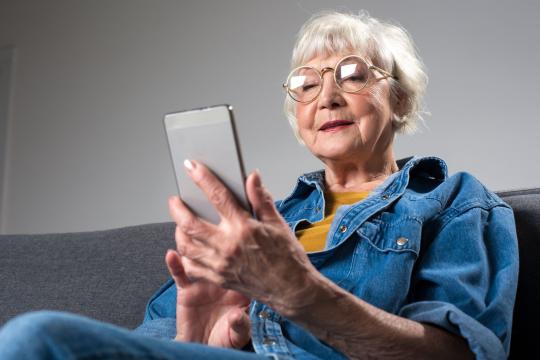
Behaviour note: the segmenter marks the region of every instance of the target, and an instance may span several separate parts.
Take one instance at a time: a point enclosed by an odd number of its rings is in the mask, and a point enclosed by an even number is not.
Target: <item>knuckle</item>
[[[188,259],[187,258],[183,265],[184,267],[184,272],[189,279],[194,280],[198,279],[200,276],[200,272],[196,267],[192,261]]]
[[[178,241],[177,242],[177,249],[180,254],[181,255],[187,258],[189,258],[193,256],[195,249],[189,237],[184,236]]]
[[[179,224],[179,226],[180,230],[186,234],[195,234],[199,224],[197,219],[193,215],[189,215],[189,216],[184,217]]]
[[[221,206],[227,203],[228,198],[228,194],[226,189],[222,187],[216,186],[215,186],[210,190],[209,197],[210,201],[214,204],[218,206]]]
[[[264,205],[270,205],[274,206],[274,202],[272,197],[269,191],[268,192],[265,188],[261,188],[260,191],[261,199]]]
[[[252,238],[257,235],[258,227],[259,223],[254,220],[255,219],[249,218],[248,218],[238,224],[237,229],[235,233],[235,237],[236,237],[243,240]]]
[[[184,256],[188,256],[189,254],[189,249],[186,243],[184,242],[180,242],[182,243],[177,244],[177,249],[180,254]]]
[[[215,272],[218,274],[222,275],[226,272],[229,267],[229,262],[227,259],[223,259],[223,260],[218,262],[215,267]]]
[[[264,197],[263,195],[263,200],[266,205],[274,207],[274,203],[273,199],[271,195],[267,193],[265,193]]]

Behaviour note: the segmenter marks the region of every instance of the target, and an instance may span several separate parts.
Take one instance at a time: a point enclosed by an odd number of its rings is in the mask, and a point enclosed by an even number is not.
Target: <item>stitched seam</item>
[[[357,234],[363,239],[374,249],[381,253],[385,253],[392,252],[397,254],[401,254],[407,252],[413,253],[414,255],[419,256],[420,251],[408,248],[401,249],[397,249],[388,247],[389,248],[383,248],[379,246],[378,246],[369,238],[365,235],[357,231]]]
[[[441,216],[434,218],[435,221],[439,219],[441,220],[442,224],[439,231],[443,231],[446,226],[459,216],[463,215],[469,211],[476,209],[482,209],[487,211],[491,211],[495,208],[500,207],[505,208],[511,211],[513,210],[506,204],[499,204],[491,206],[481,205],[475,204],[471,202],[468,207],[463,206],[459,209],[451,208],[441,214]]]

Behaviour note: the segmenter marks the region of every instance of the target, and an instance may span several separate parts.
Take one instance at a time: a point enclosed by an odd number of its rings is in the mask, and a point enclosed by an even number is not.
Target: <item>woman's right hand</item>
[[[251,300],[240,293],[233,290],[224,289],[211,283],[200,281],[193,282],[186,276],[182,262],[182,258],[177,251],[169,250],[165,258],[168,269],[175,282],[177,289],[176,315],[177,321],[177,334],[175,341],[197,342],[214,346],[241,349],[250,341],[250,321],[246,310]],[[176,236],[184,236],[177,228]]]

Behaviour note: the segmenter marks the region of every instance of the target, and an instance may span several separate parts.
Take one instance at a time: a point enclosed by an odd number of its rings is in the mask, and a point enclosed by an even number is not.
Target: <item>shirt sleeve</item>
[[[408,304],[401,309],[399,315],[420,322],[433,324],[465,338],[477,359],[506,359],[509,353],[513,310],[517,286],[518,266],[518,255],[517,238],[512,210],[503,204],[489,209],[477,207],[470,208],[460,213],[444,216],[438,231],[427,243],[421,253],[414,271]]]
[[[143,323],[152,320],[164,318],[176,318],[176,287],[173,279],[169,278],[166,283],[163,284],[152,296],[148,302],[145,312]]]

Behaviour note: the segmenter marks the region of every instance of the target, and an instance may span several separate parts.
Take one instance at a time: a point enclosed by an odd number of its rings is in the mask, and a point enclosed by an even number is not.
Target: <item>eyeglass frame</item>
[[[295,68],[291,70],[287,78],[286,82],[282,84],[283,89],[287,91],[287,95],[291,97],[294,101],[301,103],[309,103],[317,99],[321,92],[323,87],[324,79],[324,74],[329,71],[333,71],[333,77],[335,85],[342,91],[348,93],[357,93],[365,89],[370,82],[372,78],[371,71],[368,74],[368,79],[360,89],[353,91],[349,91],[342,88],[339,84],[336,77],[336,73],[335,68],[344,60],[351,57],[357,58],[364,62],[369,70],[375,70],[386,76],[380,79],[385,79],[389,77],[393,78],[394,80],[398,81],[398,77],[393,75],[385,70],[381,68],[371,64],[364,59],[360,56],[356,55],[347,55],[339,60],[334,67],[325,67],[320,70],[313,66],[303,65]],[[307,101],[301,101],[296,99],[291,95],[290,91],[288,84],[291,77],[294,72],[302,68],[311,69],[315,71],[318,75],[321,82],[319,89],[315,96],[311,99]]]

